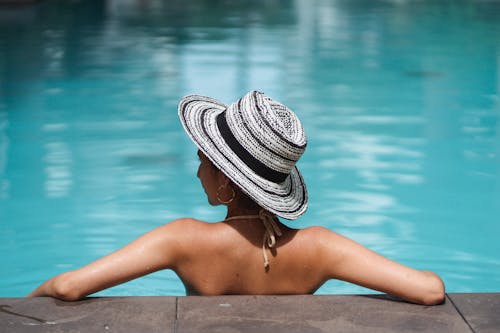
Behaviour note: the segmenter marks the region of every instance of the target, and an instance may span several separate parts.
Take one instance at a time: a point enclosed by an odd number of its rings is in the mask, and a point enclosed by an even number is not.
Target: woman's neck
[[[262,208],[257,205],[253,205],[249,207],[248,205],[238,205],[236,202],[229,205],[228,204],[226,218],[230,218],[238,216],[246,216],[259,215],[259,213]]]
[[[243,208],[237,209],[230,209],[229,206],[227,211],[226,218],[226,219],[229,218],[240,216],[258,216],[259,214],[260,208],[254,209]]]

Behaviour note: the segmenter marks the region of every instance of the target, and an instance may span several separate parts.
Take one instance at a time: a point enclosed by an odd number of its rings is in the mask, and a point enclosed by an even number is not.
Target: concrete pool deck
[[[447,295],[445,303],[438,306],[420,306],[397,301],[385,295],[271,296],[248,296],[182,297],[169,296],[141,297],[113,297],[91,298],[76,302],[65,302],[49,298],[0,298],[0,332],[185,332],[356,332],[500,332],[500,293],[452,293]]]

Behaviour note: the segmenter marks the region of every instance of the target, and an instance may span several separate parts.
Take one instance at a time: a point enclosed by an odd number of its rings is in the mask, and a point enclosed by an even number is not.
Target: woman
[[[198,147],[200,163],[198,174],[210,205],[227,205],[227,219],[217,223],[208,223],[190,218],[179,219],[151,231],[121,249],[82,268],[59,275],[49,280],[32,292],[29,296],[51,296],[65,300],[76,300],[101,290],[161,269],[173,269],[186,286],[187,294],[211,295],[230,294],[298,294],[313,293],[328,279],[339,279],[391,294],[407,301],[422,304],[440,304],[444,299],[444,285],[440,278],[432,272],[415,270],[387,259],[344,237],[321,227],[293,229],[281,223],[276,216],[292,220],[300,216],[306,211],[308,200],[306,188],[296,164],[306,147],[306,138],[300,121],[290,109],[259,92],[251,91],[229,106],[207,97],[193,95],[183,98],[179,105],[179,116],[186,132]]]

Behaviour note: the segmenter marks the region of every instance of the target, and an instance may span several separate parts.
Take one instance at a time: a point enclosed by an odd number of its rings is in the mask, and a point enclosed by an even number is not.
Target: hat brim
[[[274,183],[258,175],[237,157],[225,142],[216,124],[216,117],[227,109],[226,105],[212,98],[198,95],[185,96],[180,102],[178,110],[181,122],[186,132],[200,150],[210,159],[212,163],[226,175],[243,191],[251,198],[262,207],[283,218],[293,220],[298,218],[306,211],[308,204],[308,194],[303,178],[298,169],[295,165],[287,177],[282,183]]]

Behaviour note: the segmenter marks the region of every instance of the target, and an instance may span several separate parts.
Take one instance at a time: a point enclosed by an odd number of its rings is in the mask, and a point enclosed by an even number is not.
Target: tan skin
[[[173,269],[183,282],[188,294],[209,295],[232,294],[304,294],[313,293],[328,279],[339,279],[387,293],[413,303],[430,305],[442,303],[444,299],[444,284],[438,275],[428,271],[419,271],[392,261],[372,251],[353,241],[322,227],[311,227],[303,229],[292,229],[278,222],[283,234],[272,251],[268,250],[270,265],[268,269],[264,268],[261,245],[265,229],[258,219],[235,220],[209,223],[189,218],[175,220],[153,230],[113,253],[79,269],[60,274],[48,280],[32,292],[29,296],[51,296],[65,300],[77,300],[96,292],[161,269]],[[227,217],[258,214],[260,208],[237,189],[226,176],[213,165],[203,153],[198,152],[200,159],[198,174],[210,204],[216,205],[232,196],[232,188],[236,194],[234,199],[228,206]]]

